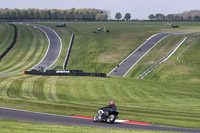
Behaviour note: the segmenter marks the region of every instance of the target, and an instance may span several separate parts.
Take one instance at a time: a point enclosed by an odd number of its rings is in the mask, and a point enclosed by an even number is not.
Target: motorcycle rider
[[[115,101],[110,101],[109,105],[101,108],[102,109],[106,109],[105,114],[107,117],[110,113],[111,112],[114,110],[117,110],[116,106],[114,102]]]

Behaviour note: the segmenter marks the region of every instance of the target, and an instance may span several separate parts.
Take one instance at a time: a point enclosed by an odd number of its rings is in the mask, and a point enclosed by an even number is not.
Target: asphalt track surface
[[[60,38],[57,33],[53,30],[45,26],[40,25],[36,24],[34,24],[32,25],[36,28],[38,28],[43,31],[46,35],[48,39],[49,43],[48,49],[43,59],[36,65],[31,69],[35,69],[38,70],[38,67],[41,66],[45,67],[46,69],[48,68],[55,63],[60,55],[60,54],[62,47],[62,43]]]
[[[45,26],[40,25],[36,24],[31,25],[34,26],[34,27],[39,29],[43,31],[47,37],[49,42],[49,45],[45,55],[41,61],[36,65],[32,68],[30,69],[34,69],[38,70],[40,66],[42,66],[46,68],[46,69],[48,68],[55,63],[60,55],[61,50],[62,46],[62,43],[60,38],[57,33],[53,30]],[[0,76],[4,76],[11,75],[22,74],[20,73],[1,73]]]
[[[139,47],[132,53],[126,58],[117,66],[107,75],[112,76],[122,76],[122,77],[126,76],[126,75],[143,56],[144,56],[154,47],[161,41],[166,37],[170,35],[183,34],[188,33],[190,32],[168,32],[164,33],[160,33],[156,34],[151,37],[144,43]]]
[[[42,123],[54,124],[63,125],[83,126],[92,127],[114,128],[126,129],[143,130],[162,131],[180,132],[195,133],[199,133],[200,131],[200,130],[196,129],[180,128],[170,127],[164,126],[146,125],[130,124],[122,123],[106,124],[108,123],[93,122],[93,120],[89,119],[76,118],[68,116],[59,115],[43,113],[26,111],[20,110],[15,109],[3,108],[0,107],[0,118],[5,119],[16,120],[29,122]]]

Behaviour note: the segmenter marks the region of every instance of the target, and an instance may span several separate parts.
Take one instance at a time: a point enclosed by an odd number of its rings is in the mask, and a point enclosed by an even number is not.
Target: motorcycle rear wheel
[[[109,115],[107,119],[107,123],[114,123],[114,122],[116,119],[116,115],[112,114],[113,115]]]

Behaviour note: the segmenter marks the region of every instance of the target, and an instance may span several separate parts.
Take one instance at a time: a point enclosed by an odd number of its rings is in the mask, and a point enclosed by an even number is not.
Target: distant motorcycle
[[[116,110],[110,111],[110,114],[109,111],[106,109],[104,109],[100,108],[97,115],[94,117],[93,121],[96,122],[101,122],[114,123],[115,121],[118,117],[119,112]]]

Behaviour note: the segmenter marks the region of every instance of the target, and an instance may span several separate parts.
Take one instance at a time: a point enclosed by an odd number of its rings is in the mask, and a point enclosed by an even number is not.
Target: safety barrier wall
[[[54,70],[58,68],[60,66],[58,65],[54,67],[49,70]]]
[[[73,33],[71,39],[69,46],[65,60],[63,64],[63,70],[66,70],[66,68],[68,64],[69,59],[72,48],[73,43],[74,41],[74,37],[75,37]]]
[[[15,30],[14,31],[14,37],[13,41],[9,47],[0,55],[0,62],[4,56],[10,51],[16,42],[17,38],[17,32],[18,34],[17,27],[13,24],[8,24],[13,26]]]
[[[70,70],[70,72],[68,73],[56,73],[56,71],[54,70],[47,70],[46,72],[42,72],[36,71],[32,70],[34,71],[25,71],[24,75],[25,74],[37,75],[50,76],[83,76],[98,77],[106,77],[106,74],[104,73],[86,73],[81,70]]]

